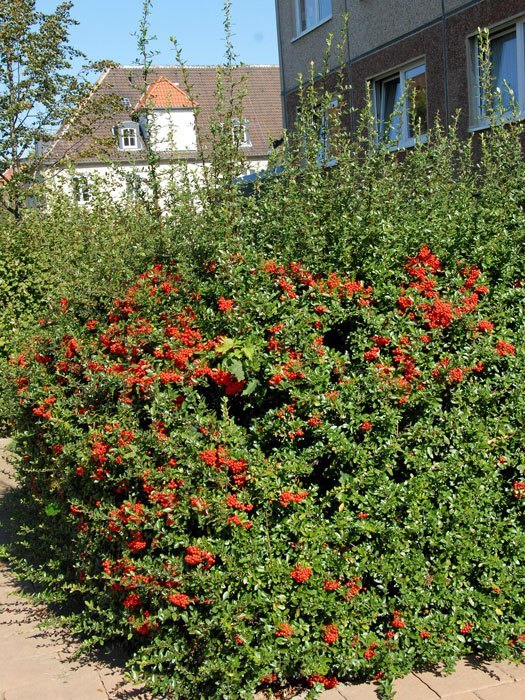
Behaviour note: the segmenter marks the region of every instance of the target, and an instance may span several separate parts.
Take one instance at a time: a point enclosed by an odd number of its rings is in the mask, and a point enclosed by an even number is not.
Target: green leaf
[[[244,380],[245,376],[243,366],[240,360],[234,359],[229,366],[229,371],[240,381]]]
[[[45,512],[47,516],[52,517],[58,515],[60,512],[60,508],[54,503],[50,503],[45,507]]]
[[[238,345],[237,341],[231,338],[224,337],[221,343],[215,347],[215,351],[219,354],[224,354],[226,353]]]
[[[248,396],[254,393],[260,384],[260,383],[257,379],[253,379],[251,380],[250,380],[242,393],[243,396]]]
[[[254,357],[256,347],[252,345],[247,345],[242,347],[242,352],[249,361],[252,362]]]

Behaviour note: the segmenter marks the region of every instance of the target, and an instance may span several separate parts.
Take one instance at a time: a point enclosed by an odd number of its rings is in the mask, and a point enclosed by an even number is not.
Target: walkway
[[[64,631],[38,626],[49,617],[45,607],[36,605],[22,596],[23,590],[0,560],[0,700],[152,700],[142,688],[135,688],[125,681],[122,670],[122,661],[115,652],[112,657],[81,658],[71,662],[71,657],[79,643]],[[444,697],[453,700],[525,700],[525,664],[519,667],[509,664],[481,664],[467,660],[459,665],[454,674],[447,677],[429,673],[413,674],[396,682],[397,700],[437,700]],[[12,467],[0,456],[0,545],[7,542],[9,535],[9,493],[15,486],[12,476]],[[373,683],[350,686],[342,686],[322,693],[321,700],[378,700]],[[0,440],[0,451],[6,448],[8,440]],[[257,700],[262,700],[263,696],[259,694]]]

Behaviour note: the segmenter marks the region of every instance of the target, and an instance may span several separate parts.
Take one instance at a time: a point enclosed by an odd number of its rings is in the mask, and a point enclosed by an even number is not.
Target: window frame
[[[519,111],[517,116],[511,108],[500,116],[505,121],[512,121],[525,118],[525,15],[520,15],[505,22],[489,27],[489,39],[501,37],[514,31],[516,35],[517,87],[516,101]],[[469,100],[469,132],[485,129],[491,125],[484,109],[481,80],[481,71],[479,49],[479,37],[477,32],[467,37],[468,69],[469,80],[468,84]]]
[[[82,205],[89,203],[92,198],[92,194],[90,180],[88,176],[84,174],[77,174],[72,177],[72,184],[73,196],[77,204]]]
[[[372,98],[378,143],[388,143],[391,150],[400,150],[413,147],[418,143],[427,143],[427,131],[417,136],[410,135],[409,107],[409,94],[405,94],[408,80],[405,74],[422,67],[425,78],[426,109],[427,115],[427,130],[428,128],[428,102],[427,69],[426,57],[422,56],[410,62],[397,67],[369,80],[372,90]],[[384,122],[382,118],[382,104],[384,97],[382,86],[395,78],[399,78],[400,88],[400,94],[405,96],[402,107],[399,139],[394,143],[384,137],[381,126]],[[395,104],[391,115],[401,106],[398,100]],[[379,99],[377,88],[381,88],[381,94]]]
[[[232,133],[233,139],[237,142],[238,138],[238,146],[241,147],[248,148],[252,146],[252,143],[250,138],[248,124],[249,126],[249,120],[242,118],[233,118],[231,123]],[[242,135],[239,139],[238,133]]]
[[[118,150],[126,152],[143,150],[140,138],[140,126],[137,122],[126,121],[119,124],[118,125],[116,130],[118,138]],[[129,141],[126,144],[125,140]]]
[[[301,26],[301,3],[305,3],[309,0],[295,0],[295,25],[296,33],[292,40],[292,42],[307,34],[333,18],[333,9],[332,4],[333,0],[329,0],[330,4],[330,12],[325,16],[321,16],[321,5],[320,7],[321,0],[312,0],[315,4],[315,12],[316,16],[315,20],[311,25],[307,25],[304,29]]]
[[[121,138],[122,150],[137,150],[138,136],[136,128],[128,127],[122,127],[120,134]]]
[[[333,135],[330,130],[332,125],[331,111],[340,109],[339,98],[332,98],[327,108],[322,112],[318,134],[319,138],[319,150],[317,158],[319,165],[323,167],[332,167],[336,165],[338,161],[337,155],[332,154],[333,146]]]

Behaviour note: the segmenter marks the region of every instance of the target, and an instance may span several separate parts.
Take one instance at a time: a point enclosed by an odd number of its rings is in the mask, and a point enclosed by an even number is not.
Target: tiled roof
[[[204,149],[209,145],[213,120],[219,118],[216,112],[217,100],[217,66],[194,66],[183,69],[169,66],[152,67],[149,74],[148,85],[144,85],[142,68],[135,66],[116,66],[108,69],[99,79],[93,92],[77,116],[78,121],[89,121],[90,112],[89,105],[98,97],[111,97],[118,103],[118,108],[105,116],[96,118],[94,127],[89,134],[67,139],[74,130],[66,125],[58,133],[58,138],[49,150],[48,163],[67,158],[79,163],[94,164],[101,161],[139,162],[145,158],[144,151],[119,151],[113,129],[117,125],[131,119],[146,90],[160,101],[169,96],[198,104],[196,120]],[[242,99],[242,117],[247,121],[251,146],[242,149],[247,158],[263,158],[270,150],[269,144],[282,136],[282,123],[280,73],[278,66],[241,66],[222,73],[223,95],[232,93]],[[192,160],[197,158],[197,151],[182,151],[162,154],[164,158],[174,157]]]
[[[5,170],[0,176],[0,186],[4,185],[12,180],[14,174],[14,170],[12,166],[11,166]]]
[[[137,104],[135,109],[137,110],[146,107],[154,109],[157,108],[192,108],[199,105],[188,97],[188,96],[180,87],[169,80],[164,76],[160,76],[156,81],[149,86]]]

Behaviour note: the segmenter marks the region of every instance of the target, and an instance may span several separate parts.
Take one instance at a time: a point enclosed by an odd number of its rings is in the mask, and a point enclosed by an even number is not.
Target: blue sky
[[[158,37],[152,46],[161,53],[153,60],[158,64],[173,64],[176,57],[168,37],[175,36],[182,49],[185,62],[190,65],[222,63],[224,56],[223,0],[153,0],[153,8],[151,16],[151,31]],[[137,31],[142,9],[142,0],[75,0],[71,15],[81,23],[71,32],[71,44],[82,51],[92,60],[107,58],[127,65],[132,64],[137,57],[136,38],[131,35]],[[240,60],[247,64],[278,64],[278,56],[274,0],[232,0],[232,25],[235,50]],[[56,7],[59,0],[37,0],[37,9],[51,13]]]

